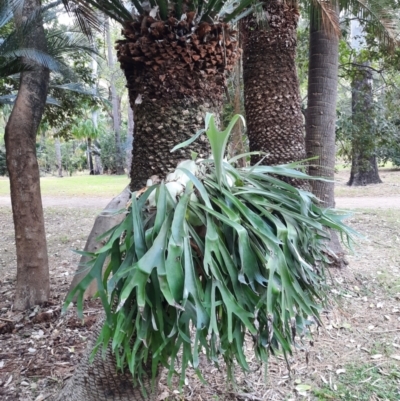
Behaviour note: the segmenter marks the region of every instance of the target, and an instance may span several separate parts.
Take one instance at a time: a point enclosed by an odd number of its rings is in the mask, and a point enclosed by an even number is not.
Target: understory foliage
[[[183,145],[187,145],[205,131],[212,147],[213,159],[185,161],[161,183],[133,193],[131,202],[123,222],[102,236],[107,242],[92,258],[86,278],[67,296],[67,306],[77,294],[78,312],[82,313],[84,291],[93,279],[97,281],[99,295],[106,313],[106,319],[94,352],[111,346],[115,353],[118,367],[130,369],[135,382],[151,369],[154,378],[161,364],[169,370],[169,380],[176,371],[177,356],[180,351],[181,384],[189,362],[197,371],[199,364],[199,353],[204,350],[208,358],[216,364],[223,358],[227,366],[230,380],[235,359],[243,370],[249,369],[243,347],[247,335],[252,337],[256,357],[267,363],[269,354],[283,353],[286,358],[296,341],[302,341],[312,323],[320,324],[319,312],[326,299],[327,291],[324,268],[328,261],[326,254],[326,228],[336,229],[349,244],[351,230],[341,222],[344,216],[334,210],[320,208],[316,198],[310,193],[294,187],[280,180],[277,176],[312,179],[299,170],[300,163],[274,167],[257,165],[243,168],[235,168],[236,157],[228,161],[223,159],[229,134],[239,116],[235,116],[226,130],[221,133],[216,129],[213,116],[207,115],[205,129]],[[103,277],[101,268],[109,256],[110,260]]]

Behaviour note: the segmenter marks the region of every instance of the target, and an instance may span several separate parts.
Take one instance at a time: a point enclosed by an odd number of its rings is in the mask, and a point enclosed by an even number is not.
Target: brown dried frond
[[[314,4],[317,9],[316,13],[320,13],[322,27],[328,37],[340,37],[341,33],[339,22],[338,12],[336,8],[336,3],[329,0],[313,0]],[[313,18],[317,16],[316,15],[311,17]]]

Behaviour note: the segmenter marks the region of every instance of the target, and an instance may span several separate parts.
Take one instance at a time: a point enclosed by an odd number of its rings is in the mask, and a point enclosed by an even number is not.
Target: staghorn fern
[[[327,291],[325,277],[327,228],[336,230],[349,242],[352,231],[341,222],[344,216],[334,210],[322,209],[313,195],[279,180],[278,175],[302,179],[312,179],[298,169],[299,163],[283,166],[256,166],[237,169],[233,164],[237,157],[227,162],[223,158],[228,137],[238,115],[224,132],[217,131],[212,114],[206,116],[206,127],[184,145],[194,140],[205,131],[210,141],[213,153],[213,160],[186,161],[162,183],[132,194],[132,200],[123,222],[102,236],[109,240],[93,257],[87,276],[66,298],[66,307],[78,295],[78,312],[82,313],[83,293],[93,279],[97,280],[98,292],[106,313],[106,320],[94,351],[112,346],[120,369],[128,367],[135,381],[140,380],[150,363],[154,378],[160,364],[169,369],[169,381],[174,372],[177,355],[181,351],[181,384],[189,362],[198,371],[200,350],[204,348],[209,359],[216,363],[222,355],[230,373],[235,359],[244,371],[249,368],[243,350],[246,332],[252,335],[256,357],[266,362],[270,353],[290,354],[296,335],[306,335],[312,320],[319,322],[319,311],[326,299]],[[110,261],[102,278],[102,267],[108,256]]]

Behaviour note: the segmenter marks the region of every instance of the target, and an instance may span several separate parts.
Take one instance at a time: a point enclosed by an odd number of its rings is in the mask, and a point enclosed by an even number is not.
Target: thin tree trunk
[[[36,304],[40,304],[48,300],[49,294],[49,271],[45,230],[40,188],[40,174],[36,156],[36,135],[45,106],[49,80],[49,71],[36,64],[34,71],[21,73],[19,91],[12,112],[5,129],[5,138],[7,165],[10,181],[12,208],[15,231],[17,262],[17,281],[14,308],[18,310],[23,310]],[[46,42],[45,33],[41,22],[37,22],[32,34],[25,38],[25,47],[30,46],[42,51],[46,51]],[[21,15],[16,16],[16,24],[21,24],[23,19],[28,17],[41,7],[40,0],[25,0]]]
[[[62,172],[62,163],[61,146],[59,137],[56,137],[55,140],[55,150],[58,167],[58,175],[59,177],[63,177]]]
[[[115,84],[115,80],[113,71],[115,64],[113,56],[113,44],[111,38],[109,19],[106,17],[106,32],[107,50],[108,64],[110,71],[110,83],[112,99],[112,104],[113,126],[115,136],[116,156],[116,174],[120,175],[124,173],[120,135],[120,126],[119,105],[119,101],[117,92]]]
[[[372,73],[369,67],[369,63],[365,62],[359,67],[352,84],[352,123],[353,127],[352,138],[352,162],[350,178],[348,184],[351,186],[360,186],[372,184],[382,183],[379,175],[377,162],[375,152],[375,133],[373,117],[374,115],[374,110],[372,90]]]
[[[298,81],[295,63],[297,40],[296,29],[299,15],[296,4],[276,0],[272,0],[263,6],[268,19],[268,26],[264,27],[258,24],[254,15],[242,20],[240,27],[243,46],[243,64],[244,98],[250,151],[263,151],[267,153],[262,164],[275,165],[301,160],[305,158],[305,147],[303,121]],[[252,164],[260,160],[260,156],[252,156]]]
[[[310,40],[309,63],[308,92],[308,104],[306,116],[306,149],[308,158],[317,156],[318,158],[310,162],[309,175],[328,178],[334,181],[335,158],[336,154],[335,141],[336,108],[337,94],[339,47],[339,37],[334,33],[328,34],[315,6],[311,3],[310,18]],[[323,207],[335,207],[334,188],[334,182],[330,182],[315,180],[310,180],[309,184],[314,195],[321,200]],[[329,232],[331,239],[328,245],[330,251],[331,261],[335,267],[342,267],[346,262],[343,249],[336,233],[332,229]]]
[[[91,144],[92,141],[91,138],[87,138],[87,155],[88,161],[89,173],[90,175],[94,175],[93,159],[92,155]]]
[[[134,120],[134,116],[133,111],[129,103],[128,104],[128,129],[126,143],[127,141],[126,152],[126,167],[130,175],[132,160],[133,142]]]

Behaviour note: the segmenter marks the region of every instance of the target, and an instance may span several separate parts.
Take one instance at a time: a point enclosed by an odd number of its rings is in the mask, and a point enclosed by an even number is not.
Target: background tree
[[[33,305],[42,303],[48,300],[49,292],[49,274],[47,248],[40,190],[40,176],[36,156],[36,133],[45,107],[50,73],[48,69],[41,65],[33,63],[31,71],[22,72],[18,94],[5,131],[5,140],[7,159],[7,168],[9,173],[13,216],[14,221],[17,255],[17,280],[14,306],[16,310],[22,310]],[[24,45],[45,53],[47,49],[45,32],[41,20],[38,19],[30,35],[24,37]],[[21,9],[16,10],[15,19],[17,28],[21,29],[24,20],[40,10],[41,5],[40,0],[25,0]]]
[[[67,65],[63,62],[60,50],[72,51],[71,43],[62,40],[59,32],[47,34],[43,26],[42,9],[40,0],[27,0],[14,2],[2,2],[0,9],[0,24],[11,23],[11,17],[14,16],[15,27],[0,45],[0,72],[5,76],[22,71],[16,98],[5,129],[5,140],[7,167],[10,179],[10,185],[17,254],[17,281],[14,308],[20,310],[47,301],[49,293],[49,278],[47,249],[40,189],[40,176],[36,153],[36,135],[45,107],[49,84],[50,67],[62,73],[68,71]]]
[[[106,17],[105,24],[106,37],[107,55],[108,66],[110,71],[110,85],[111,93],[112,113],[113,127],[115,138],[115,147],[116,169],[116,174],[124,174],[124,166],[122,152],[120,133],[121,126],[120,115],[120,100],[117,91],[115,82],[114,71],[114,64],[115,66],[113,50],[114,48],[111,37],[110,26],[110,22],[108,17]]]

